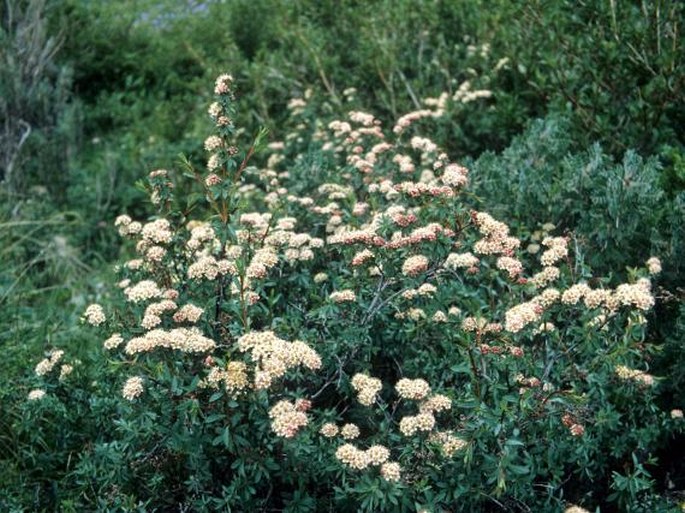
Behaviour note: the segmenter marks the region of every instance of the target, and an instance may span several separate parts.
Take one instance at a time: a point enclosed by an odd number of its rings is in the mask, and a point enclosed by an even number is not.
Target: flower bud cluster
[[[585,432],[585,428],[574,416],[569,413],[567,413],[562,416],[562,423],[569,431],[572,436],[577,437],[583,436]]]

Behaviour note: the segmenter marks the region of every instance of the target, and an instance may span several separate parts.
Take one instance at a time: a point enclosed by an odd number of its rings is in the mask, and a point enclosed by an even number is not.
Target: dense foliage
[[[187,2],[83,2],[79,0],[9,0],[2,9],[0,88],[2,182],[0,300],[4,310],[0,340],[5,356],[0,364],[0,509],[11,511],[585,511],[678,511],[685,483],[683,464],[683,268],[685,204],[682,130],[683,98],[682,4],[663,0],[630,5],[613,2]]]

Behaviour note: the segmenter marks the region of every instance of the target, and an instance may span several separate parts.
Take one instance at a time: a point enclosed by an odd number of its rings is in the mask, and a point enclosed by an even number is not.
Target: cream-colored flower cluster
[[[358,394],[357,399],[362,405],[369,406],[375,402],[376,396],[382,388],[382,383],[378,378],[374,378],[364,374],[359,373],[354,375],[351,381],[352,386]]]
[[[451,457],[456,453],[462,450],[468,446],[468,442],[465,440],[454,435],[452,431],[439,431],[430,435],[429,440],[430,442],[438,444],[441,448],[445,456]]]
[[[421,413],[429,413],[446,411],[451,409],[452,403],[450,399],[446,396],[441,394],[434,394],[429,397],[424,401],[419,404],[419,408]]]
[[[631,369],[626,366],[620,365],[615,368],[616,375],[621,379],[627,381],[632,381],[642,386],[647,387],[655,385],[655,380],[654,376],[642,371],[635,369]]]
[[[197,306],[189,303],[189,304],[184,305],[180,308],[174,313],[173,318],[174,322],[179,323],[197,323],[200,319],[205,310]]]
[[[424,272],[428,269],[429,263],[428,258],[422,255],[415,255],[407,258],[404,262],[402,266],[402,273],[406,276],[414,277]]]
[[[463,268],[467,269],[476,268],[479,262],[479,259],[469,252],[464,253],[453,253],[449,254],[444,263],[444,267],[448,269],[454,270],[458,269]]]
[[[265,389],[270,387],[273,380],[283,377],[288,370],[298,366],[303,366],[310,370],[318,370],[321,366],[321,359],[317,352],[302,341],[288,342],[278,337],[271,331],[254,331],[241,336],[236,343],[240,351],[249,353],[252,359],[257,365],[255,372],[255,380],[254,384],[256,389]]]
[[[401,419],[399,427],[400,432],[405,436],[411,436],[420,431],[427,432],[431,431],[435,426],[436,421],[434,416],[430,411],[425,413],[420,413],[414,416],[406,416]]]
[[[654,298],[651,292],[651,282],[647,279],[641,279],[634,284],[621,284],[613,291],[602,289],[593,289],[585,283],[579,283],[572,286],[563,292],[561,299],[562,303],[569,305],[575,305],[582,299],[586,307],[591,308],[603,307],[612,312],[622,306],[633,307],[643,311],[647,311],[654,306]]]
[[[106,317],[103,308],[98,304],[90,304],[86,309],[84,313],[84,318],[89,324],[94,326],[98,326],[102,324],[106,321]]]
[[[130,377],[125,383],[122,390],[122,394],[125,399],[132,401],[141,395],[144,391],[143,381],[142,377],[137,376],[135,377]]]
[[[475,243],[473,248],[476,253],[488,255],[492,255],[501,254],[509,257],[520,245],[520,240],[514,237],[509,236],[509,227],[505,224],[496,220],[489,214],[482,212],[476,212],[472,216],[476,225],[483,238],[479,240]]]
[[[171,242],[173,235],[170,223],[168,220],[162,218],[145,224],[142,229],[141,233],[143,241],[147,242],[149,244],[166,244]]]
[[[230,93],[233,83],[233,79],[232,75],[228,74],[223,74],[216,78],[214,92],[217,95],[225,95]]]
[[[651,293],[649,280],[640,280],[634,284],[625,284],[619,285],[615,291],[616,300],[623,306],[632,306],[644,311],[648,310],[654,306],[655,301]]]
[[[440,179],[444,184],[457,189],[466,186],[468,183],[468,170],[465,168],[456,164],[449,164],[445,167]]]
[[[364,249],[364,250],[357,252],[351,260],[351,266],[356,267],[363,265],[374,258],[374,253],[368,249]]]
[[[226,259],[217,260],[214,256],[200,254],[198,259],[191,264],[188,268],[187,273],[188,278],[195,280],[201,280],[203,279],[211,281],[215,280],[220,276],[237,274],[237,268],[235,264],[232,260]]]
[[[542,253],[540,260],[543,266],[553,266],[568,255],[567,240],[562,237],[547,237],[542,241],[542,245],[550,248]]]
[[[121,236],[134,236],[138,234],[142,231],[142,225],[140,222],[134,221],[127,215],[121,215],[116,218],[114,224],[116,228],[117,226],[118,231]]]
[[[35,370],[35,374],[38,376],[44,376],[51,372],[54,367],[60,362],[64,355],[64,351],[60,350],[54,350],[49,353],[48,357],[42,360],[36,365]]]
[[[335,303],[355,302],[357,298],[355,292],[349,289],[344,290],[336,291],[330,294],[330,299]]]
[[[27,397],[28,401],[38,401],[43,399],[46,395],[46,391],[43,389],[35,389],[30,391]]]
[[[124,338],[122,337],[120,333],[113,333],[109,338],[104,341],[103,345],[105,349],[110,350],[116,349],[118,347],[124,342]]]
[[[591,513],[590,511],[586,509],[576,505],[571,505],[564,510],[564,513]]]
[[[544,308],[540,304],[530,301],[514,306],[505,313],[505,329],[510,332],[515,333],[519,332],[528,325],[539,320]]]
[[[515,278],[522,273],[523,269],[523,265],[518,259],[511,257],[503,256],[499,257],[496,263],[497,268],[501,270],[506,271],[511,279]]]
[[[359,437],[360,433],[359,427],[355,424],[351,423],[346,423],[348,424],[343,425],[340,430],[340,434],[344,439],[349,440],[355,439]]]
[[[430,394],[431,390],[430,386],[424,379],[415,379],[401,378],[396,384],[395,388],[399,396],[408,400],[423,400]]]
[[[418,198],[422,196],[426,196],[450,198],[455,196],[455,193],[452,187],[445,185],[430,185],[420,182],[405,181],[394,186],[395,190],[412,198]]]
[[[267,275],[269,270],[278,264],[278,255],[271,247],[265,247],[256,251],[246,270],[246,276],[251,279],[264,279]]]
[[[374,445],[365,450],[360,449],[351,444],[345,444],[336,449],[336,457],[340,462],[349,467],[358,470],[366,469],[370,466],[375,467],[381,466],[387,462],[390,456],[390,451],[384,445]]]
[[[533,285],[539,288],[544,287],[548,285],[556,280],[560,277],[560,271],[558,267],[552,266],[543,267],[543,268],[540,272],[536,273],[530,280]]]
[[[386,481],[395,482],[400,481],[401,477],[401,467],[399,463],[395,462],[387,462],[382,465],[380,471],[382,476]]]
[[[652,257],[647,260],[646,264],[649,274],[654,275],[661,273],[662,269],[662,265],[660,259],[657,257]]]
[[[164,291],[152,280],[142,280],[136,284],[125,288],[123,292],[129,302],[138,303],[161,297],[164,295]]]
[[[437,291],[437,287],[430,283],[424,283],[416,289],[408,289],[402,292],[401,296],[405,299],[412,300],[418,297],[422,297],[426,298],[433,297]]]
[[[200,382],[200,386],[204,387],[217,389],[223,384],[224,389],[230,394],[235,397],[247,390],[250,385],[247,369],[247,365],[243,362],[237,361],[231,361],[226,364],[225,368],[221,368],[217,366],[210,369],[206,377]]]
[[[319,431],[321,435],[327,438],[333,438],[338,435],[339,429],[335,423],[328,422],[324,424]]]
[[[286,400],[281,400],[269,410],[269,416],[272,420],[271,425],[272,430],[279,436],[286,438],[291,438],[295,436],[300,429],[308,424],[308,419],[305,413],[297,408],[296,404]]]
[[[177,308],[177,304],[173,301],[169,299],[165,299],[158,302],[152,303],[146,308],[144,316],[141,322],[141,326],[146,329],[152,329],[158,326],[162,323],[161,317],[164,312],[171,311],[175,311]]]
[[[188,353],[201,353],[211,351],[216,347],[216,343],[212,339],[205,337],[197,327],[189,328],[175,328],[170,330],[156,329],[150,331],[141,336],[130,339],[126,344],[125,349],[125,353],[131,355],[148,352],[161,348],[166,348],[180,351]]]

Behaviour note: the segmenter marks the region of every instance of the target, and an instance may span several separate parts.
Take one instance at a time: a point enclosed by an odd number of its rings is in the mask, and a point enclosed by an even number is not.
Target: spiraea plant
[[[661,412],[652,399],[661,379],[649,374],[649,359],[655,348],[645,342],[645,322],[655,302],[652,281],[660,270],[657,257],[632,272],[629,283],[614,283],[576,261],[570,234],[554,234],[554,225],[545,225],[539,244],[517,238],[507,225],[487,213],[468,192],[469,172],[418,130],[429,118],[442,114],[449,97],[427,103],[431,108],[404,116],[388,129],[370,113],[358,111],[309,129],[307,156],[297,131],[274,143],[265,168],[249,165],[265,137],[263,130],[245,151],[235,146],[233,78],[224,74],[217,79],[209,113],[216,131],[203,143],[209,159],[201,172],[186,161],[181,172],[160,170],[149,173],[149,192],[159,214],[143,223],[122,214],[114,223],[138,254],[120,266],[121,278],[107,305],[90,305],[83,318],[100,333],[112,388],[119,401],[115,439],[97,440],[75,467],[75,476],[91,475],[99,507],[175,508],[184,511],[562,511],[572,500],[593,510],[612,486],[619,505],[647,497],[651,487],[616,487],[651,464],[661,437],[682,426],[682,417]],[[177,195],[183,173],[196,181],[206,208]],[[52,373],[62,355],[54,352],[35,369],[42,377]],[[30,393],[31,400],[44,400],[44,389]]]

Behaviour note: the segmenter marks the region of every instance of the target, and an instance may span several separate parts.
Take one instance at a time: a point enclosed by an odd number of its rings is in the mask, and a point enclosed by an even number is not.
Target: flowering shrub
[[[612,283],[576,260],[568,238],[547,226],[536,253],[503,222],[475,207],[468,192],[469,172],[418,131],[422,112],[404,116],[388,131],[372,114],[357,111],[314,130],[310,152],[320,156],[317,162],[291,148],[297,137],[273,144],[266,168],[250,165],[265,137],[263,130],[245,152],[233,145],[235,110],[232,76],[220,75],[209,111],[216,132],[205,140],[206,171],[185,163],[183,171],[202,191],[195,197],[177,197],[179,173],[159,169],[148,174],[148,190],[159,215],[143,223],[123,214],[114,223],[137,254],[119,267],[120,281],[105,305],[89,305],[83,318],[99,335],[117,403],[116,433],[83,453],[74,471],[97,494],[99,507],[316,511],[444,511],[498,508],[509,511],[582,509],[568,499],[593,509],[610,487],[619,506],[636,505],[651,491],[646,469],[662,436],[682,427],[682,415],[660,411],[652,399],[661,379],[648,373],[653,348],[644,340],[646,317],[655,303],[652,281],[660,270],[656,257],[632,273],[628,283]],[[49,379],[64,355],[54,351],[35,368],[38,377]],[[46,401],[50,395],[42,387],[28,394],[31,403]],[[645,486],[623,486],[637,475]],[[59,380],[72,372],[62,363]],[[325,168],[315,174],[312,161]]]

